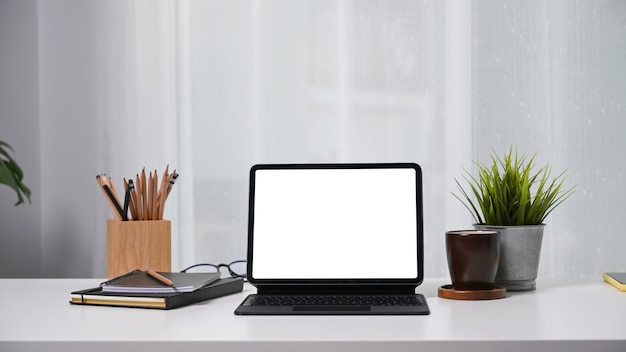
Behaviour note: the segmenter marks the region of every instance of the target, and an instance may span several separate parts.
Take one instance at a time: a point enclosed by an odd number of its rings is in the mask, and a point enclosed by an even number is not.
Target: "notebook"
[[[423,279],[423,254],[422,177],[419,165],[412,163],[378,163],[374,164],[266,164],[253,166],[250,171],[247,270],[248,281],[257,288],[257,293],[249,295],[234,311],[239,315],[266,315],[405,314],[429,314],[428,304],[422,295],[414,292]],[[389,306],[376,303],[382,300],[389,303],[389,297],[402,302]]]
[[[242,291],[243,287],[243,278],[223,278],[190,292],[158,293],[119,293],[103,292],[101,287],[93,288],[71,292],[70,297],[70,303],[77,305],[90,305],[120,307],[143,308],[162,309],[167,310],[177,308]]]
[[[102,292],[115,293],[170,293],[191,292],[218,280],[220,277],[220,273],[190,273],[168,272],[159,272],[159,274],[172,282],[172,286],[168,286],[152,276],[148,275],[147,271],[135,270],[102,283],[101,284]]]

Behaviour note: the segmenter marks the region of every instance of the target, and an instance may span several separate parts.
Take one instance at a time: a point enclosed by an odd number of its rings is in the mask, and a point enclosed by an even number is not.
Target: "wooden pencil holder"
[[[136,269],[144,270],[148,269],[167,272],[171,272],[171,221],[165,220],[122,221],[110,219],[107,222],[107,260],[108,278],[112,278],[129,272]]]

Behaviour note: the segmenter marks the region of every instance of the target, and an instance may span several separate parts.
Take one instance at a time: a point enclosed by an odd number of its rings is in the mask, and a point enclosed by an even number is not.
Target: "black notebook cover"
[[[168,310],[215,298],[242,291],[243,287],[243,278],[224,278],[206,286],[191,292],[173,293],[168,294],[146,293],[116,293],[102,292],[101,287],[71,292],[70,304],[128,307],[162,309]]]

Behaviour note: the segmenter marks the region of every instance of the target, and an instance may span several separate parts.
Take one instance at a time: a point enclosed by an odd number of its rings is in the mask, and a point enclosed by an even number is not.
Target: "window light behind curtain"
[[[539,154],[538,165],[550,161],[556,172],[568,168],[568,185],[578,184],[576,194],[548,219],[540,268],[540,276],[597,276],[604,270],[624,270],[626,263],[618,249],[626,248],[626,236],[620,235],[626,189],[623,185],[626,165],[622,160],[626,147],[624,140],[626,97],[626,9],[622,1],[364,1],[188,1],[178,7],[180,130],[179,151],[188,184],[179,201],[184,216],[176,225],[181,233],[179,266],[202,262],[226,262],[245,257],[247,223],[248,169],[253,163],[302,162],[356,162],[415,161],[424,167],[425,267],[427,277],[447,276],[444,231],[471,227],[471,218],[450,194],[463,168],[472,169],[471,159],[486,161],[491,147],[500,152],[514,144],[520,151]]]
[[[182,259],[182,266],[198,262],[226,262],[246,257],[248,170],[255,163],[360,162],[416,162],[423,166],[425,176],[425,214],[431,219],[427,223],[429,245],[436,241],[438,249],[427,252],[426,266],[441,266],[443,242],[437,238],[444,229],[446,200],[448,193],[445,177],[447,132],[444,113],[445,75],[445,5],[438,1],[365,1],[191,1],[189,9],[189,43],[191,139],[193,174],[193,254],[187,252]]]
[[[626,3],[621,1],[486,1],[472,1],[472,139],[476,158],[485,158],[490,149],[503,150],[512,143],[530,154],[538,153],[537,166],[549,161],[556,173],[568,168],[567,185],[577,185],[576,193],[547,219],[540,265],[540,276],[583,276],[599,278],[603,271],[626,271],[626,259],[622,252],[626,245],[626,237],[621,234],[621,220],[626,210],[625,164],[626,140],[623,133],[626,127]]]

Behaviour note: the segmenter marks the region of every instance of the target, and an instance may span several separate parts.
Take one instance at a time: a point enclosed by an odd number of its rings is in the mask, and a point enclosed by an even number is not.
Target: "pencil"
[[[113,183],[113,181],[110,177],[106,176],[106,180],[110,189],[111,192],[116,201],[115,200],[116,207],[120,213],[122,217],[122,220],[126,221],[127,220],[127,216],[123,209],[122,208],[123,204],[120,200],[117,194],[117,191]]]
[[[146,270],[148,275],[154,278],[160,282],[170,287],[174,285],[172,281],[169,279],[154,271],[150,269],[148,269]]]
[[[149,218],[149,212],[147,198],[147,186],[145,168],[142,170],[141,177],[142,190],[143,214],[143,220],[148,220]]]
[[[157,170],[155,169],[152,180],[153,184],[151,197],[152,209],[152,216],[151,220],[157,220],[158,218],[157,199],[158,181],[158,177]]]
[[[147,180],[148,184],[147,189],[147,195],[146,199],[147,203],[147,220],[152,220],[153,218],[153,201],[152,197],[153,193],[153,178],[151,170],[148,175],[148,179]]]
[[[166,199],[168,197],[179,175],[176,171],[174,171],[171,178],[170,179],[170,183],[169,183],[166,195]]]
[[[161,184],[159,189],[157,198],[158,206],[157,212],[158,216],[157,215],[157,220],[162,220],[163,218],[165,202],[166,195],[165,194],[168,182],[168,177],[169,165],[167,165],[165,169],[161,180]]]
[[[136,188],[135,195],[135,199],[137,208],[138,218],[140,220],[145,220],[144,213],[142,197],[142,189],[143,187],[138,173],[136,176],[135,186]]]
[[[97,179],[101,185],[102,188],[110,201],[110,205],[112,205],[112,209],[114,214],[114,217],[118,220],[125,220],[125,217],[123,213],[123,210],[119,202],[119,200],[115,194],[113,188],[109,187],[110,181],[105,174],[98,177],[97,175]]]
[[[146,172],[145,166],[140,173],[136,174],[135,180],[123,178],[123,202],[121,201],[112,179],[105,174],[96,175],[97,181],[111,209],[116,220],[162,220],[164,216],[165,203],[179,174],[175,170],[169,174],[169,165],[167,165],[163,172],[160,181],[158,170]]]
[[[96,177],[98,184],[100,187],[104,195],[107,202],[113,213],[113,215],[116,220],[122,220],[121,214],[118,211],[114,204],[115,200],[110,193],[111,192],[107,192],[106,186],[103,179],[101,175],[97,175]]]

